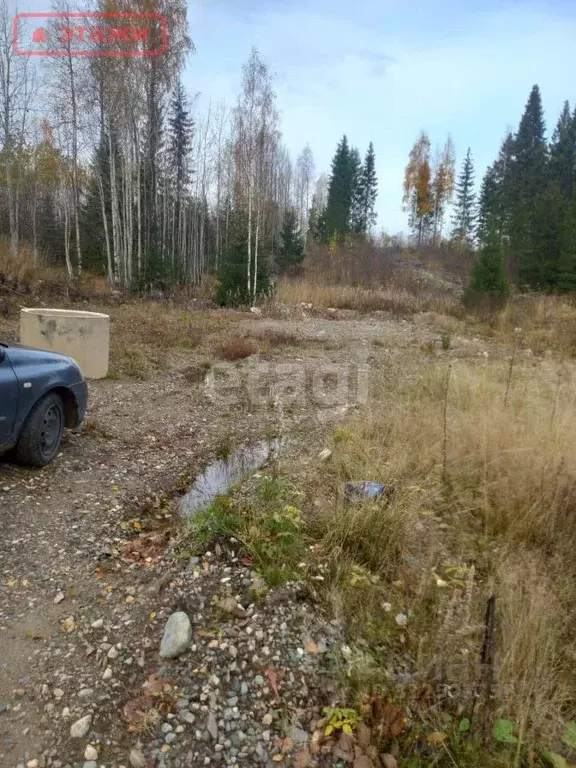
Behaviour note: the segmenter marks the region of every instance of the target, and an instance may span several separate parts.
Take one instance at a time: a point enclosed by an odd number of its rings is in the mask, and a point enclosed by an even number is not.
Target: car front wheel
[[[42,467],[50,463],[59,452],[65,421],[64,405],[60,396],[55,393],[50,393],[44,397],[34,406],[25,423],[16,446],[15,454],[18,461],[29,466]]]

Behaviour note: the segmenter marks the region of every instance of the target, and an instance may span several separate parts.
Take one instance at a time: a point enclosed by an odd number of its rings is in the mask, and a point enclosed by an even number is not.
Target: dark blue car
[[[46,466],[58,453],[64,428],[76,428],[84,419],[87,403],[87,386],[77,365],[71,358],[53,353],[19,346],[0,343],[0,453],[14,448],[15,457],[19,462],[36,467]]]

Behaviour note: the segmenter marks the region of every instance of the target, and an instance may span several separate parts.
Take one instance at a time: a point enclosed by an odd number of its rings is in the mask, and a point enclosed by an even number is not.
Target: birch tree
[[[12,23],[12,14],[7,0],[0,0],[0,139],[2,143],[2,161],[6,177],[6,189],[11,251],[13,256],[17,256],[19,241],[19,198],[20,176],[18,169],[18,156],[23,151],[31,102],[34,92],[34,85],[32,76],[30,58],[19,56],[15,53]]]

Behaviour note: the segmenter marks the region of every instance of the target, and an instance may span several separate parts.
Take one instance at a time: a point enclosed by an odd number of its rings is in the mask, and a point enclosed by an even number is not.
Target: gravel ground
[[[269,393],[259,404],[247,403],[236,388],[192,386],[184,375],[192,360],[180,357],[150,380],[106,380],[92,384],[88,427],[67,437],[60,456],[48,469],[31,471],[0,461],[0,649],[0,765],[6,768],[90,768],[217,765],[344,765],[356,759],[357,768],[369,766],[340,745],[341,759],[321,753],[316,731],[323,707],[338,698],[329,672],[343,645],[342,632],[311,601],[300,584],[260,594],[257,576],[228,548],[191,561],[175,559],[170,542],[177,525],[177,508],[161,494],[192,477],[211,460],[221,443],[254,443],[275,427],[290,436],[288,454],[314,457],[325,443],[326,434],[346,409],[332,398],[320,403],[301,396],[280,413]],[[304,343],[270,351],[261,363],[273,371],[275,363],[296,365],[313,374],[323,365],[345,368],[362,352],[363,359],[398,372],[407,349],[419,347],[430,333],[417,323],[393,320],[383,314],[363,319],[336,311],[317,318],[304,308],[295,312],[280,308],[272,318],[239,315],[235,330],[240,334],[279,330],[296,335]],[[167,620],[174,611],[187,614],[191,625],[179,628],[189,642],[176,659],[161,659],[159,652]],[[246,373],[254,360],[242,362],[233,370]],[[206,351],[193,352],[201,360]]]

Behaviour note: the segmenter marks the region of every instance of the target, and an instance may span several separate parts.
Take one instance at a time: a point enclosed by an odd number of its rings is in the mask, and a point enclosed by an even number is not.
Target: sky
[[[540,84],[549,136],[552,132],[564,100],[576,101],[576,2],[572,0],[521,0],[274,0],[188,0],[189,31],[197,51],[187,65],[184,81],[189,93],[200,92],[199,108],[223,99],[232,107],[241,88],[242,65],[255,45],[273,72],[284,141],[294,160],[308,142],[312,150],[318,172],[328,172],[336,144],[344,133],[363,156],[371,140],[375,146],[379,187],[377,228],[392,233],[407,231],[407,218],[402,208],[403,173],[411,147],[422,129],[428,133],[434,153],[450,133],[455,144],[458,170],[469,146],[474,158],[478,188],[486,167],[494,160],[507,129],[515,132],[533,83]]]

